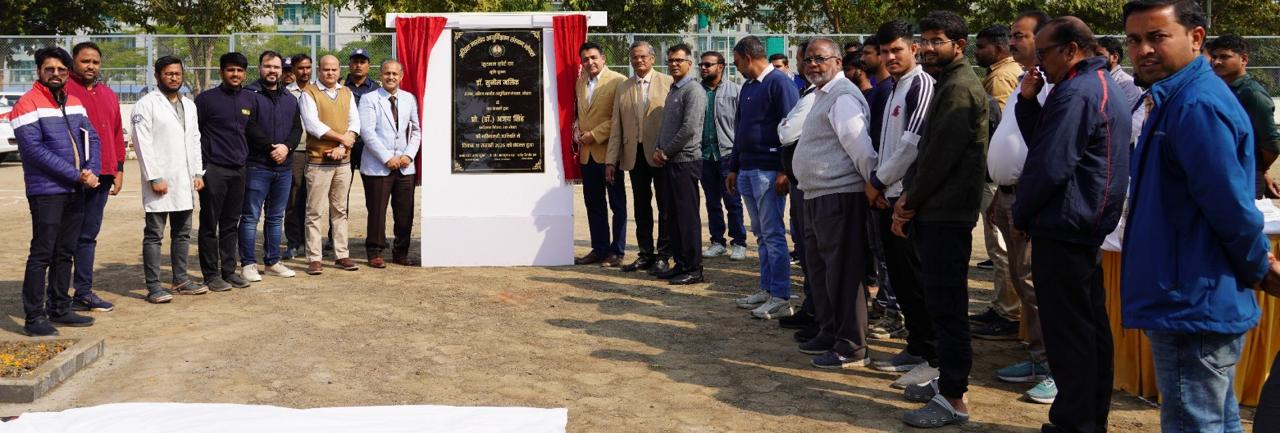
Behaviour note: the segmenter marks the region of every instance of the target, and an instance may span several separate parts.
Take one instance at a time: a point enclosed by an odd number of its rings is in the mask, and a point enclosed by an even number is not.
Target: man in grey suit
[[[368,212],[368,232],[365,244],[370,267],[385,268],[382,252],[387,246],[385,230],[388,200],[393,210],[394,228],[393,264],[410,266],[408,255],[414,210],[415,168],[414,162],[422,140],[416,96],[398,88],[402,75],[402,65],[394,60],[386,60],[381,67],[381,89],[365,95],[359,103],[361,135],[365,144],[362,150],[361,176],[366,192],[366,204]]]
[[[660,169],[666,188],[659,190],[672,213],[669,225],[670,250],[675,263],[668,272],[656,274],[660,278],[668,278],[673,285],[691,284],[703,282],[700,246],[701,226],[698,189],[702,163],[702,135],[706,105],[706,92],[697,83],[696,75],[690,73],[693,60],[690,46],[678,43],[667,50],[667,65],[674,82],[666,98],[661,126],[652,159]]]

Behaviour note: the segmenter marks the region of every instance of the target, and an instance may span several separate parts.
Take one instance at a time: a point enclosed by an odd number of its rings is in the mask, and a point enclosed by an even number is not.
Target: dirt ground
[[[0,406],[0,416],[120,402],[222,402],[304,407],[421,404],[500,406],[568,407],[570,432],[787,432],[911,430],[898,420],[903,410],[917,407],[888,386],[895,375],[864,369],[830,372],[809,367],[810,357],[797,352],[790,333],[733,306],[733,299],[751,292],[757,279],[754,249],[744,263],[719,258],[706,261],[708,284],[674,287],[647,277],[587,266],[544,268],[368,268],[363,260],[366,213],[359,181],[352,189],[352,250],[362,267],[357,273],[328,268],[323,276],[305,276],[301,261],[286,262],[300,274],[292,279],[269,278],[249,288],[176,299],[169,305],[145,303],[141,267],[142,212],[136,163],[129,161],[124,192],[110,200],[98,246],[96,286],[104,298],[118,305],[113,313],[93,313],[98,323],[91,328],[62,328],[65,336],[104,335],[106,356],[34,404]],[[1027,385],[999,383],[993,371],[1025,356],[1019,343],[974,341],[976,356],[970,391],[972,423],[940,431],[1033,432],[1046,420],[1048,407],[1018,400]],[[19,166],[12,162],[0,166],[0,220],[11,222],[0,261],[13,265],[0,270],[0,339],[22,339],[20,289],[31,225]],[[1114,395],[1110,427],[1117,432],[1157,431],[1158,411],[1150,404],[1122,393]],[[991,292],[990,272],[971,269],[971,312],[984,309]],[[577,252],[587,253],[587,225],[579,193],[576,214]],[[903,340],[871,341],[875,357],[888,357],[905,346]],[[974,263],[985,258],[980,229],[975,232]],[[199,277],[193,238],[190,272]]]

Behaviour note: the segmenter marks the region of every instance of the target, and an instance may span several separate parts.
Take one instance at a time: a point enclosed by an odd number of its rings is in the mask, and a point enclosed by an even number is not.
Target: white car
[[[8,113],[12,108],[7,105],[0,105],[0,163],[8,160],[11,155],[16,155],[18,151],[18,147],[13,130],[9,122]],[[1,96],[0,100],[4,100]]]

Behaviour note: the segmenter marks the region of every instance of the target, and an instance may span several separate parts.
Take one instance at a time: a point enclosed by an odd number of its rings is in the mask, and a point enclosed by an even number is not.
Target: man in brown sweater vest
[[[307,274],[318,275],[322,272],[322,235],[321,223],[327,211],[331,226],[337,267],[354,272],[358,268],[349,257],[348,244],[348,197],[352,176],[350,154],[360,128],[360,120],[354,96],[349,89],[338,84],[340,66],[337,57],[326,55],[319,62],[319,86],[309,86],[304,89],[300,101],[303,125],[307,133],[306,142],[308,162],[305,175],[307,188],[306,237],[306,252],[309,263]]]

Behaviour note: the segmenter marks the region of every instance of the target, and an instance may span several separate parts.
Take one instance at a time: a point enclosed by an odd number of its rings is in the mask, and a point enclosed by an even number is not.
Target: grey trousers
[[[866,335],[868,326],[866,294],[862,285],[866,278],[867,242],[866,222],[868,206],[862,192],[853,193],[836,193],[803,200],[804,251],[815,309],[820,328],[819,338],[832,337],[836,342],[834,350],[841,355],[853,358],[860,358],[867,355]]]
[[[170,261],[172,272],[172,282],[175,286],[189,280],[187,270],[189,246],[191,238],[192,210],[171,212],[149,212],[145,214],[145,224],[143,242],[143,263],[146,288],[150,291],[161,290],[160,273],[161,247],[166,223],[170,224]]]

